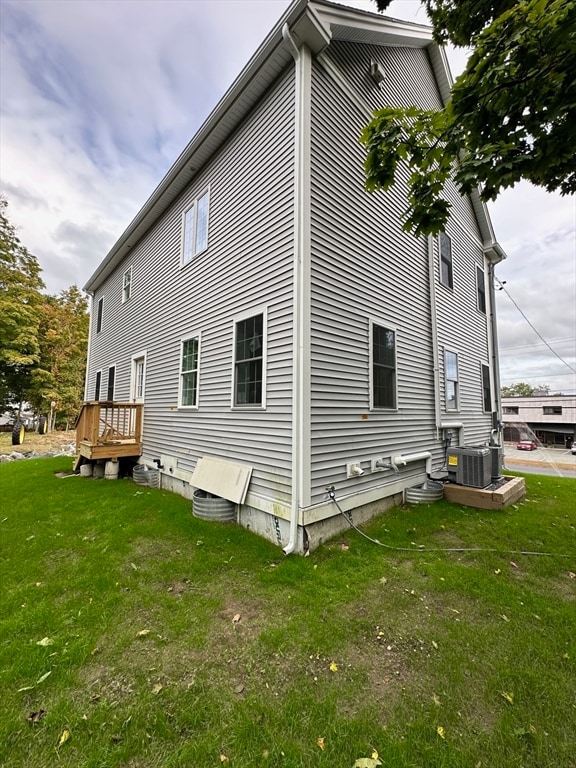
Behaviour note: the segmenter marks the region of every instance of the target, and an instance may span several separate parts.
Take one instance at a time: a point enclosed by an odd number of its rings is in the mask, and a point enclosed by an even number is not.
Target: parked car
[[[519,450],[524,450],[529,451],[536,450],[537,446],[535,442],[531,440],[521,440],[516,447]]]
[[[572,444],[571,449],[571,451],[572,455],[576,455],[576,441]]]

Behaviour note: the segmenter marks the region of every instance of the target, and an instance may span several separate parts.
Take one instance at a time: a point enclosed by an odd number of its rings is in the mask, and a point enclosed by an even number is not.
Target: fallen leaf
[[[229,758],[223,753],[221,751],[220,756],[220,761],[221,763],[225,763],[229,762]]]
[[[569,578],[572,579],[576,579],[576,573],[572,572],[569,571],[568,574]]]
[[[501,696],[507,701],[512,704],[513,702],[513,694],[511,693],[505,692],[501,692]]]
[[[237,613],[233,616],[232,621],[234,623],[239,623],[241,619],[241,614],[239,613]]]
[[[353,768],[377,768],[377,766],[381,766],[382,762],[378,758],[368,757],[363,757],[365,758],[360,758],[355,761]]]
[[[432,698],[436,706],[441,706],[441,701],[439,697],[436,693],[433,693]]]
[[[518,566],[515,562],[511,561],[510,562],[510,566],[514,568],[518,568]]]
[[[160,693],[164,686],[160,683],[156,683],[152,688],[152,692],[154,695],[158,695]]]
[[[432,641],[432,646],[436,649],[438,649],[438,644],[434,641]]]
[[[500,617],[506,622],[510,622],[510,619],[504,614],[500,615]]]
[[[51,638],[47,637],[45,637],[39,641],[37,641],[37,645],[42,647],[46,647],[54,644],[55,641]]]
[[[437,734],[443,739],[445,739],[445,730],[442,726],[438,726],[436,730],[437,730]]]
[[[144,637],[150,634],[151,630],[149,629],[143,629],[137,633],[137,637]]]
[[[40,684],[50,676],[52,672],[50,669],[49,671],[45,673],[37,680],[36,685]]]
[[[335,672],[338,671],[338,667],[336,663],[333,660],[330,664],[329,668],[331,672]]]
[[[240,683],[241,684],[237,684],[234,688],[235,693],[241,693],[244,691],[245,687],[244,685]]]
[[[35,724],[37,723],[45,716],[46,712],[44,709],[40,709],[40,710],[36,712],[32,712],[28,715],[27,719],[30,723]]]
[[[387,578],[385,577],[381,577],[379,581],[384,587],[387,583]]]
[[[59,748],[64,744],[71,738],[71,734],[69,730],[65,729],[62,733],[59,739],[57,747]]]
[[[373,750],[371,757],[372,759],[377,760],[378,760],[379,756],[377,751],[375,750]]]
[[[501,573],[501,569],[495,569],[494,573],[497,575],[499,575]]]
[[[132,569],[136,571],[139,569],[137,567],[132,561],[131,564],[130,563]]]
[[[325,740],[323,737],[319,737],[316,742],[318,746],[321,750],[324,750],[325,748]]]

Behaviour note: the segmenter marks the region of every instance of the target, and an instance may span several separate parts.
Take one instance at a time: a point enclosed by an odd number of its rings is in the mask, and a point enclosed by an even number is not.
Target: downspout
[[[495,310],[495,289],[494,285],[495,275],[495,264],[490,261],[488,265],[489,299],[490,304],[489,321],[489,336],[491,347],[491,374],[493,382],[492,401],[493,416],[492,433],[496,438],[497,444],[503,447],[501,402],[500,389],[501,389],[499,365],[498,344],[497,322]]]
[[[311,53],[305,45],[298,49],[286,23],[282,29],[282,36],[295,61],[294,208],[293,304],[293,382],[292,405],[292,480],[289,541],[283,549],[284,554],[288,555],[296,550],[300,509],[304,507],[309,493],[309,353],[309,251],[310,245],[309,228],[310,190],[308,170],[310,164],[309,149],[310,145],[309,94],[309,84],[311,80]]]

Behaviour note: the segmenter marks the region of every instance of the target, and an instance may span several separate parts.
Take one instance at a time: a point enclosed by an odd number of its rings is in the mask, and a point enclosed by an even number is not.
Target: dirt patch
[[[15,446],[11,444],[12,436],[8,433],[0,433],[0,455],[8,455],[14,451],[25,455],[32,452],[40,454],[49,454],[54,452],[58,452],[72,444],[75,444],[76,438],[76,432],[72,431],[57,431],[45,435],[41,435],[36,432],[26,432],[23,444]]]

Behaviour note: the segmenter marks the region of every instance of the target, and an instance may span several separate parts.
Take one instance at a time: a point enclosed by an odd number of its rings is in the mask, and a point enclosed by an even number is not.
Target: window
[[[108,370],[107,400],[112,402],[114,399],[115,374],[115,366],[111,366]]]
[[[562,415],[562,406],[543,406],[543,414],[546,415]]]
[[[102,328],[103,314],[103,297],[99,299],[97,306],[97,316],[96,331],[97,333],[101,332]]]
[[[490,385],[490,370],[488,365],[482,364],[481,366],[482,376],[483,408],[484,412],[491,412],[492,410],[491,383]]]
[[[441,232],[439,236],[440,266],[440,282],[451,289],[453,286],[453,271],[452,258],[451,239],[446,233]]]
[[[235,322],[234,359],[234,391],[233,406],[264,406],[264,335],[265,319],[263,313]]]
[[[481,313],[486,314],[486,298],[485,275],[484,270],[478,266],[476,267],[477,283],[477,294],[478,308]]]
[[[458,410],[458,358],[457,354],[445,349],[444,357],[445,369],[445,390],[446,410]]]
[[[503,413],[505,414],[514,415],[518,415],[519,413],[519,407],[517,406],[504,406],[503,409]]]
[[[95,386],[94,395],[94,400],[99,402],[100,398],[101,384],[101,379],[102,375],[100,370],[96,372]]]
[[[145,354],[137,355],[132,358],[131,387],[131,401],[138,403],[142,403],[144,400],[145,382],[145,363],[146,361]]]
[[[182,341],[181,355],[180,380],[180,407],[197,407],[198,403],[198,383],[199,361],[199,337],[193,337]]]
[[[132,269],[131,267],[124,272],[123,278],[122,299],[122,303],[126,302],[130,298],[131,294],[132,278]]]
[[[184,213],[183,225],[182,260],[183,265],[190,263],[195,255],[200,253],[207,248],[208,238],[208,225],[209,197],[208,192],[204,192]]]
[[[372,408],[396,408],[396,336],[395,331],[373,323],[372,328],[372,338],[371,351],[372,355],[371,368],[372,378],[371,382]]]

